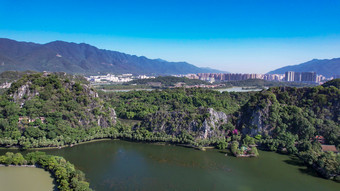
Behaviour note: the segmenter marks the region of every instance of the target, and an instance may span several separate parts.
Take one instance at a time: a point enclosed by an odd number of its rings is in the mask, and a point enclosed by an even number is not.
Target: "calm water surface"
[[[340,184],[317,177],[309,172],[306,167],[302,166],[297,160],[286,155],[282,155],[271,152],[260,152],[260,158],[237,158],[230,156],[227,157],[222,153],[217,150],[209,150],[205,152],[177,146],[166,146],[150,144],[136,143],[116,140],[118,141],[108,141],[79,145],[72,148],[68,148],[57,150],[49,150],[48,153],[63,156],[85,172],[93,188],[97,190],[190,190],[221,190],[254,191],[274,190],[278,191],[297,190],[297,191],[306,190],[313,191],[340,190]]]
[[[54,187],[53,180],[50,173],[49,172],[44,170],[45,169],[26,167],[0,167],[0,191],[46,191],[53,190]]]
[[[107,92],[122,92],[137,91],[152,91],[155,89],[117,89],[111,90],[101,89],[102,91]]]
[[[219,89],[215,89],[222,93],[223,92],[227,91],[228,92],[243,92],[258,91],[262,91],[263,89],[256,88],[252,89],[244,89],[241,87],[230,87],[232,88]]]
[[[260,152],[260,158],[237,158],[230,156],[226,157],[224,154],[217,150],[209,150],[205,152],[183,147],[175,146],[148,144],[113,140],[80,145],[70,148],[58,149],[44,151],[50,154],[61,155],[74,164],[80,169],[85,172],[92,188],[99,191],[114,190],[183,190],[187,191],[194,190],[267,191],[300,191],[304,190],[313,191],[340,191],[340,183],[338,183],[320,178],[311,173],[295,159],[288,156],[270,152]],[[6,151],[0,150],[3,154]]]

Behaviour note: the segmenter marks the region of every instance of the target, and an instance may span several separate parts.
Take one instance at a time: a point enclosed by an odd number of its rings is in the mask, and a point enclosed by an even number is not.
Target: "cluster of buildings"
[[[212,83],[214,82],[233,81],[238,81],[252,79],[259,79],[277,81],[283,81],[284,77],[284,74],[249,74],[231,73],[200,73],[196,74],[189,74],[184,77],[186,77],[190,79],[199,79],[204,81],[208,81]]]
[[[190,79],[197,79],[210,82],[211,83],[217,82],[238,81],[252,79],[260,79],[270,81],[277,81],[296,82],[311,83],[315,83],[319,84],[326,81],[336,78],[340,78],[340,75],[336,75],[331,78],[326,78],[325,76],[319,75],[315,72],[300,72],[288,71],[283,74],[252,74],[230,73],[200,73],[196,74],[176,75],[173,76],[180,77],[186,77]],[[124,74],[118,75],[109,74],[105,75],[92,76],[88,77],[87,76],[87,80],[94,83],[122,83],[131,81],[135,79],[144,79],[155,78],[154,76],[150,76],[142,75],[135,76],[131,74]]]
[[[316,72],[300,72],[288,71],[286,72],[285,73],[285,81],[290,82],[319,82],[323,80],[324,80],[322,75],[317,75]]]
[[[201,73],[195,74],[181,75],[191,79],[197,79],[205,81],[208,81],[212,83],[215,82],[236,81],[246,80],[251,79],[259,79],[271,81],[281,81],[294,82],[315,83],[321,83],[334,78],[339,78],[340,76],[339,75],[335,76],[332,78],[325,78],[327,77],[321,75],[317,75],[316,72],[298,72],[288,71],[284,73],[286,74],[251,74],[229,73]]]
[[[91,82],[98,83],[122,83],[131,81],[135,79],[144,79],[155,78],[154,76],[150,76],[142,75],[134,76],[131,74],[126,74],[118,75],[109,74],[105,75],[102,75],[86,77],[87,80]]]

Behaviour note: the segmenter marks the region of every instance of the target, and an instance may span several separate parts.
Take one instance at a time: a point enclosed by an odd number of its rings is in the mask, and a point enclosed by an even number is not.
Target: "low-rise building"
[[[335,146],[336,145],[321,145],[323,153],[324,152],[331,152],[338,153],[339,152]]]

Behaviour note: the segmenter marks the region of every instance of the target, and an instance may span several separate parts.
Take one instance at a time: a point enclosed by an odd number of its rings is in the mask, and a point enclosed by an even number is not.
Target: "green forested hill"
[[[52,145],[77,143],[75,142],[86,139],[87,130],[96,127],[111,127],[115,122],[115,111],[99,99],[97,94],[91,87],[86,84],[81,83],[72,76],[67,75],[63,73],[47,74],[36,73],[24,76],[12,84],[10,88],[0,97],[0,144],[5,145],[14,145],[18,144],[25,147],[52,146]]]
[[[254,134],[262,133],[275,138],[283,133],[290,133],[298,136],[297,140],[309,140],[317,135],[321,135],[325,137],[328,144],[335,144],[339,146],[340,142],[340,90],[333,86],[328,87],[319,86],[311,88],[291,88],[287,87],[283,88],[271,88],[255,95],[244,105],[241,111],[243,117],[239,119],[240,123],[239,128],[243,128],[243,132]]]

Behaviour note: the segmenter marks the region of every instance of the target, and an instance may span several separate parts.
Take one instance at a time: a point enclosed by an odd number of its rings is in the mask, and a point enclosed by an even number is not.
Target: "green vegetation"
[[[109,90],[125,90],[142,89],[146,89],[151,88],[150,86],[146,85],[131,85],[117,84],[113,84],[107,83],[109,84],[93,84],[93,87],[99,90],[104,90],[102,91]]]
[[[217,91],[205,89],[186,88],[178,88],[174,89],[167,89],[160,91],[137,91],[125,92],[105,93],[99,94],[103,99],[107,100],[116,111],[118,117],[122,119],[139,120],[139,122],[132,128],[137,135],[137,140],[160,140],[173,142],[190,144],[196,146],[204,146],[213,145],[219,147],[226,147],[220,142],[225,142],[225,133],[229,134],[235,127],[231,122],[233,118],[228,119],[227,115],[231,115],[240,109],[247,101],[253,93],[231,93],[225,92],[221,93]],[[202,127],[204,123],[211,132],[209,135],[204,135]]]
[[[97,98],[97,93],[87,85],[68,77],[68,75],[56,74],[43,75],[37,72],[36,74],[26,75],[12,84],[12,85],[0,98],[0,144],[4,146],[9,146],[18,145],[24,148],[54,146],[62,146],[68,144],[76,144],[76,143],[97,138],[96,129],[101,129],[97,126],[106,127],[112,127],[115,122],[114,110]]]
[[[13,82],[23,77],[29,75],[35,74],[39,73],[35,71],[31,71],[27,70],[28,71],[7,71],[0,73],[0,84],[7,82],[9,82],[7,83]],[[72,80],[80,83],[87,84],[88,84],[88,82],[83,76],[79,75],[73,75],[67,74],[63,72],[54,72],[52,74],[60,77],[66,79]]]
[[[158,111],[165,111],[169,112],[176,111],[182,111],[190,113],[195,113],[200,108],[212,108],[218,111],[222,111],[227,114],[231,114],[237,111],[243,105],[244,105],[253,93],[254,92],[238,93],[231,93],[225,92],[221,93],[217,91],[199,88],[190,88],[188,89],[180,88],[168,89],[160,91],[137,91],[125,92],[103,93],[99,95],[109,102],[115,109],[119,118],[142,120],[150,114],[154,114]]]
[[[242,124],[240,125],[251,129],[255,129],[259,128],[259,124],[258,124],[246,119],[253,118],[257,115],[261,115],[262,128],[264,129],[263,133],[271,134],[263,138],[267,139],[272,138],[277,139],[275,145],[283,146],[292,145],[297,141],[308,141],[317,135],[321,135],[324,137],[327,144],[334,144],[339,147],[340,145],[340,120],[339,116],[340,110],[340,90],[333,86],[329,87],[318,86],[311,88],[272,88],[257,94],[252,97],[247,104],[244,105],[242,109],[243,113]]]
[[[322,152],[321,149],[320,144],[317,142],[309,143],[311,142],[306,142],[303,144],[299,145],[299,149],[300,151],[298,155],[306,164],[311,166],[320,174],[324,177],[327,178],[335,178],[333,179],[340,182],[340,154],[336,154],[332,152]]]
[[[258,150],[257,150],[256,146],[255,139],[247,135],[246,134],[242,141],[243,142],[242,146],[237,140],[232,141],[231,147],[230,149],[233,154],[238,157],[238,156],[245,157],[255,157],[259,156]]]
[[[339,79],[335,79],[327,82],[322,85],[324,87],[329,87],[333,86],[339,89],[340,89],[340,79],[338,78]]]
[[[58,189],[61,191],[90,191],[89,184],[85,179],[85,175],[82,171],[75,169],[74,165],[67,161],[62,157],[58,156],[48,155],[42,152],[33,152],[29,153],[24,156],[20,153],[14,153],[8,152],[4,155],[0,156],[0,164],[11,165],[35,165],[40,166],[46,170],[50,171],[55,178],[58,185]]]
[[[18,71],[6,71],[1,73],[0,74],[0,84],[7,82],[9,83],[21,78],[22,77],[25,75],[28,75],[33,74],[38,72],[30,71],[22,71],[24,72]]]

